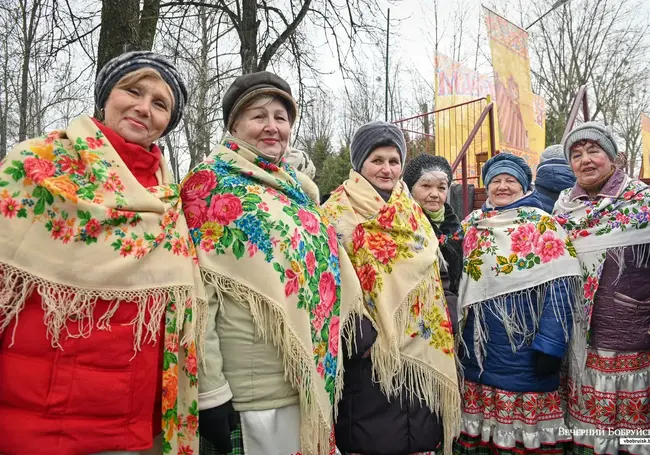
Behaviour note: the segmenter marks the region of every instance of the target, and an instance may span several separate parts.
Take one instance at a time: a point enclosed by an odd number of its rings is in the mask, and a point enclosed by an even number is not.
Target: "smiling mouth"
[[[262,139],[263,142],[269,145],[274,145],[279,142],[279,140],[270,138],[266,139]]]
[[[129,117],[127,117],[127,120],[133,125],[141,129],[149,130],[148,129],[148,127],[143,123],[133,118]]]

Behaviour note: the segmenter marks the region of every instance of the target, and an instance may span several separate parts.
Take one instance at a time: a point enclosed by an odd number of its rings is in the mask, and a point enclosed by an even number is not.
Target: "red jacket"
[[[71,338],[61,335],[61,349],[53,348],[46,332],[40,295],[34,293],[27,300],[25,306],[16,319],[0,336],[0,455],[82,455],[113,450],[136,451],[152,448],[153,436],[161,432],[161,414],[162,333],[156,345],[147,344],[134,356],[134,337],[131,322],[137,315],[137,306],[122,302],[111,320],[111,330],[100,330],[95,327],[87,338]],[[126,142],[101,124],[101,129],[141,184],[147,187],[157,185],[155,174],[160,162],[160,151],[155,146],[151,152]],[[109,308],[110,302],[98,301],[95,310],[95,323]],[[78,333],[76,322],[68,321],[71,332]],[[66,258],[61,258],[62,268]]]

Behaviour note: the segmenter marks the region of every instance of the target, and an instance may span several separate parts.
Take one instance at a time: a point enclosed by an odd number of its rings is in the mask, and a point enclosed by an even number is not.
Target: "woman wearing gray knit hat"
[[[486,162],[481,173],[487,189],[488,199],[482,208],[471,213],[463,222],[464,273],[460,287],[463,344],[468,348],[461,352],[465,376],[463,395],[461,434],[456,444],[456,454],[474,454],[484,449],[496,454],[553,452],[561,454],[569,429],[565,426],[559,391],[561,365],[568,348],[572,325],[572,317],[581,287],[581,268],[560,225],[545,211],[536,193],[531,190],[532,171],[523,159],[509,153],[500,153]]]
[[[345,454],[389,455],[441,451],[450,455],[459,424],[460,403],[453,337],[453,322],[449,313],[441,279],[438,241],[430,223],[400,177],[406,156],[406,143],[401,130],[394,125],[383,122],[373,122],[359,127],[352,140],[351,147],[352,170],[348,180],[334,191],[323,207],[352,262],[365,305],[364,316],[356,321],[355,343],[341,346],[346,353],[343,391],[336,424],[337,447]]]
[[[179,426],[179,422],[197,418],[198,389],[195,378],[197,341],[201,338],[200,322],[207,317],[207,304],[193,252],[189,248],[189,229],[181,207],[178,189],[155,142],[180,122],[187,94],[183,80],[170,62],[156,53],[142,51],[123,54],[108,62],[95,81],[95,101],[102,121],[81,114],[63,129],[17,145],[4,163],[0,175],[0,186],[22,202],[10,205],[18,214],[2,209],[0,225],[0,327],[0,454],[142,454],[149,450],[174,454],[200,449],[196,425]]]
[[[554,205],[562,191],[573,186],[575,183],[576,179],[570,166],[564,156],[564,147],[559,144],[547,147],[541,155],[539,164],[536,171],[535,188],[546,212],[553,213]]]
[[[335,231],[324,222],[317,204],[317,193],[311,199],[305,176],[287,163],[288,143],[296,116],[296,105],[289,84],[277,75],[265,71],[238,76],[223,98],[223,113],[228,132],[204,162],[193,168],[182,184],[181,195],[209,299],[209,314],[203,362],[199,367],[199,421],[202,455],[241,453],[248,455],[287,455],[291,454],[330,455],[337,378],[341,375],[342,345],[341,337],[350,325],[348,319],[356,306],[360,313],[359,293],[346,291],[345,283],[356,283],[352,267],[339,250]]]
[[[564,152],[577,178],[576,185],[562,193],[555,206],[555,214],[571,239],[585,274],[576,326],[572,342],[568,383],[568,425],[573,428],[574,454],[608,454],[627,453],[637,455],[648,454],[647,446],[626,443],[617,436],[623,431],[640,434],[649,427],[648,398],[650,394],[650,299],[650,231],[649,224],[650,189],[641,181],[629,177],[623,169],[617,169],[615,163],[618,153],[616,141],[608,128],[598,122],[588,122],[577,127],[568,134],[564,144]],[[598,404],[600,418],[594,419],[594,399]]]

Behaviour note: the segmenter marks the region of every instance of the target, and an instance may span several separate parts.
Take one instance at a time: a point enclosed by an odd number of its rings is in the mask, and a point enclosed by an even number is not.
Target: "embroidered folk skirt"
[[[458,455],[493,454],[524,454],[528,453],[547,454],[563,454],[566,443],[571,441],[570,433],[564,422],[564,412],[558,391],[546,393],[517,393],[465,380],[464,384],[463,403],[460,437],[454,442],[454,453]]]
[[[573,433],[574,447],[574,454],[583,454],[614,455],[624,452],[635,455],[650,455],[650,445],[630,444],[626,445],[620,444],[620,437],[641,437],[650,438],[650,352],[620,352],[589,348],[587,354],[587,360],[580,387],[581,398],[576,383],[571,378],[567,379],[569,423]]]

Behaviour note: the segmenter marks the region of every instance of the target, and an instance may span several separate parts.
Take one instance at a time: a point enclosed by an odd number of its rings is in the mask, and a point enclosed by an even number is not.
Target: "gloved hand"
[[[539,351],[536,351],[536,364],[535,368],[537,376],[541,378],[555,374],[559,372],[562,364],[562,358],[557,357],[549,355]]]
[[[236,413],[230,400],[222,405],[217,407],[199,411],[199,431],[201,436],[213,444],[218,452],[229,454],[232,450],[231,435],[231,431],[235,430],[237,424]]]

